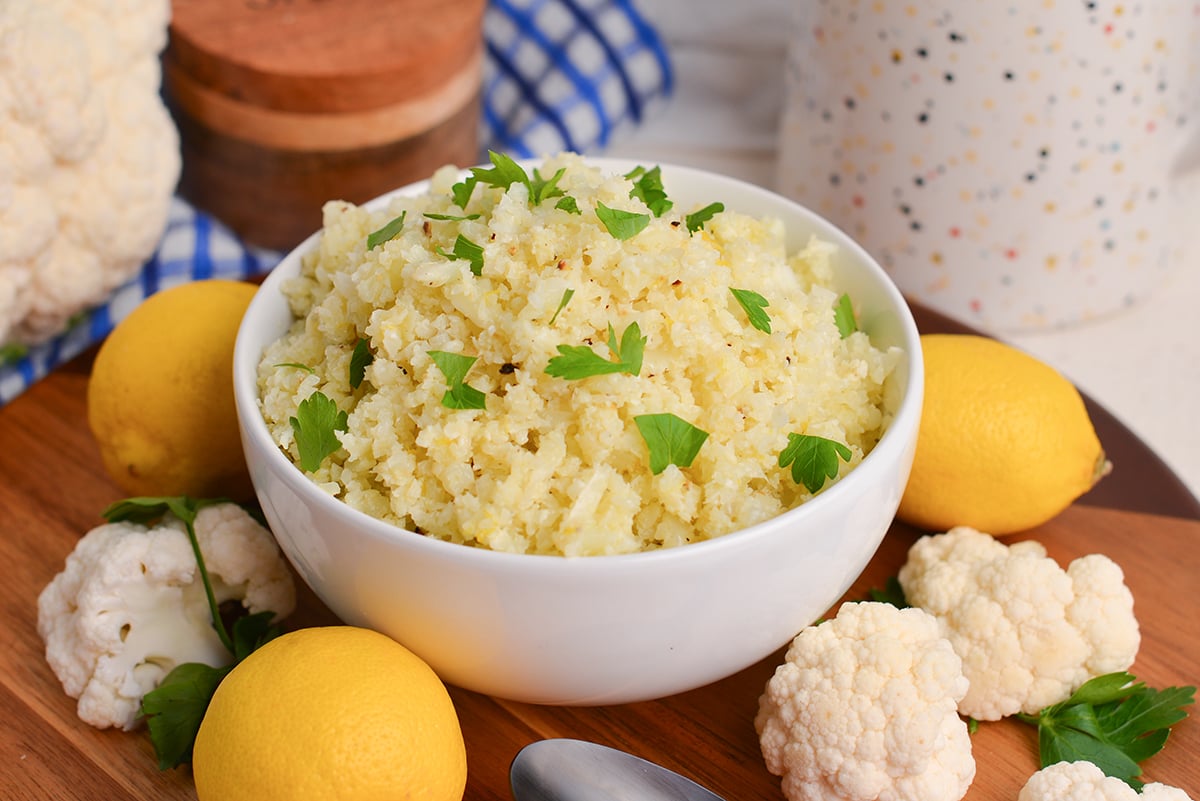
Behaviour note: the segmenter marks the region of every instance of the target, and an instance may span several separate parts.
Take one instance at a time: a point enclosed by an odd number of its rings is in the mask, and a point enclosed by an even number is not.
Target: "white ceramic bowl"
[[[445,681],[461,687],[518,701],[583,705],[629,702],[674,694],[726,677],[766,657],[827,610],[846,591],[872,557],[893,519],[912,464],[923,394],[923,369],[916,327],[906,302],[879,265],[846,235],[809,210],[753,185],[694,169],[662,165],[666,190],[679,205],[721,200],[727,209],[783,219],[793,249],[814,233],[839,245],[836,282],[860,307],[859,323],[877,345],[899,345],[908,354],[896,377],[905,389],[896,416],[881,440],[857,468],[809,502],[770,521],[708,541],[649,553],[572,559],[500,553],[453,544],[405,531],[355,510],[317,489],[274,445],[259,412],[255,375],[263,347],[283,334],[291,319],[279,284],[298,273],[301,254],[315,247],[318,235],[310,237],[276,267],[250,305],[239,332],[234,359],[236,403],[245,452],[254,486],[271,528],[297,572],[344,622],[385,632],[426,660]],[[637,165],[619,160],[593,159],[607,171],[625,173]],[[428,187],[423,182],[396,191],[419,194]],[[385,205],[390,194],[371,203]]]

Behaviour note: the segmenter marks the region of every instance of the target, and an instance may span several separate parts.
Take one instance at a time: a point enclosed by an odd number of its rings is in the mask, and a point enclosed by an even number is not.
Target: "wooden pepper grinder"
[[[425,177],[448,162],[464,166],[477,162],[485,0],[174,0],[168,47],[163,57],[164,91],[180,131],[183,160],[180,194],[227,225],[248,243],[273,249],[288,250],[321,226],[321,205],[336,198],[361,203],[386,191]]]

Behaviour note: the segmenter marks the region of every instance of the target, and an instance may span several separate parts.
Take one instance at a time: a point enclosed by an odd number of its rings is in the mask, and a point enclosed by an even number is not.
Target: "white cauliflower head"
[[[1046,767],[1033,774],[1020,791],[1017,801],[1193,801],[1186,792],[1178,788],[1160,783],[1147,783],[1140,794],[1121,779],[1106,776],[1099,767],[1088,761],[1060,762]]]
[[[1036,541],[1021,541],[1010,546],[970,527],[957,527],[945,533],[923,537],[913,545],[898,576],[908,602],[934,615],[963,662],[970,689],[959,705],[960,713],[981,720],[995,720],[1020,712],[1032,714],[1049,705],[1063,701],[1090,678],[1130,667],[1140,646],[1139,626],[1133,612],[1133,598],[1120,567],[1106,556],[1095,554],[1076,559],[1064,571]]]
[[[844,603],[835,618],[802,630],[794,639],[760,699],[755,725],[768,770],[782,777],[782,789],[789,801],[839,800],[844,801],[955,801],[962,798],[976,774],[966,723],[957,715],[956,704],[968,690],[960,659],[939,632],[936,620],[919,609],[899,609],[887,603]]]
[[[95,727],[134,728],[138,723],[141,700],[179,663],[198,662],[219,668],[233,659],[216,634],[194,554],[183,523],[171,516],[153,528],[127,522],[100,525],[81,538],[61,571],[44,589],[38,598],[38,630],[46,644],[46,659],[68,696],[78,699],[78,717]],[[291,613],[296,602],[292,577],[269,531],[234,503],[202,507],[193,526],[218,603],[239,600],[249,613],[272,610],[279,619]]]
[[[60,332],[70,317],[100,302],[116,287],[131,277],[152,254],[163,232],[181,164],[177,131],[160,97],[159,51],[165,46],[170,0],[6,0],[0,3],[0,342],[36,343]]]

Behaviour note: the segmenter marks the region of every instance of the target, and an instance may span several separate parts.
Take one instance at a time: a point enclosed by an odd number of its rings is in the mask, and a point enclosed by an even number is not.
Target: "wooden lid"
[[[168,54],[174,67],[208,91],[251,106],[301,114],[359,112],[393,106],[436,93],[444,83],[477,65],[482,37],[482,18],[487,0],[174,0]]]

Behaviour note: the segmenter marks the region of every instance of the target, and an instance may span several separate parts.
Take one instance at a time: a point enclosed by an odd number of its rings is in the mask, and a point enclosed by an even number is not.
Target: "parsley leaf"
[[[530,191],[530,200],[533,205],[538,205],[544,200],[552,198],[565,196],[565,192],[557,187],[557,183],[565,173],[566,167],[558,169],[550,179],[543,179],[538,170],[534,168],[532,180],[527,181]]]
[[[751,325],[755,328],[769,334],[772,330],[769,316],[764,310],[770,303],[760,294],[750,290],[731,288],[730,290],[745,312]]]
[[[625,329],[618,345],[613,325],[608,326],[608,348],[618,360],[612,361],[604,358],[586,346],[557,345],[559,355],[550,359],[545,370],[545,374],[571,380],[606,374],[623,373],[637,376],[641,369],[646,338],[641,336],[640,328],[635,321]]]
[[[365,376],[365,369],[374,361],[374,355],[370,349],[369,342],[366,338],[359,338],[352,353],[349,368],[349,384],[352,389],[358,389]]]
[[[529,186],[529,179],[523,168],[510,157],[504,154],[489,150],[488,154],[492,168],[476,167],[471,170],[472,175],[478,182],[507,190],[514,183],[521,183]]]
[[[17,343],[8,343],[0,346],[0,365],[15,363],[26,356],[29,352],[28,346]]]
[[[611,208],[597,201],[596,208],[596,215],[609,233],[618,240],[627,240],[643,230],[650,222],[650,215]]]
[[[639,166],[624,176],[635,182],[629,196],[642,200],[656,217],[660,217],[672,208],[674,204],[666,195],[661,178],[661,168],[656,166],[649,170]]]
[[[848,294],[843,293],[838,299],[834,307],[835,323],[843,340],[858,329],[857,324],[851,300]]]
[[[286,362],[282,363],[275,363],[273,367],[282,367],[300,369],[312,374],[316,373],[315,369],[308,365],[296,362]]]
[[[474,189],[479,180],[473,175],[456,184],[451,187],[451,196],[456,205],[465,210],[467,204]]]
[[[582,213],[578,206],[576,199],[571,196],[564,196],[556,203],[555,208],[567,211],[567,212],[578,215]]]
[[[477,213],[462,215],[451,215],[426,212],[423,216],[428,219],[438,221],[460,221],[475,220],[480,218],[481,214]]]
[[[437,252],[441,255],[452,260],[466,260],[470,262],[470,268],[472,273],[477,276],[481,275],[483,264],[483,248],[461,234],[456,238],[451,252],[447,252],[441,248],[437,248]]]
[[[1086,682],[1065,701],[1045,708],[1035,715],[1018,715],[1019,719],[1038,727],[1039,751],[1042,767],[1061,761],[1092,761],[1107,775],[1122,779],[1136,790],[1141,790],[1141,762],[1164,748],[1171,727],[1186,717],[1185,707],[1193,703],[1196,688],[1192,686],[1170,687],[1160,691],[1149,687],[1125,671],[1098,676]]]
[[[327,456],[338,450],[341,444],[335,432],[347,430],[348,424],[347,412],[339,409],[336,403],[320,391],[315,391],[299,404],[296,416],[290,417],[289,421],[294,431],[302,469],[310,473],[316,471]]]
[[[378,230],[368,235],[367,242],[367,249],[370,250],[389,241],[399,234],[403,227],[406,215],[406,211],[402,211],[400,215],[394,218]]]
[[[713,202],[691,214],[685,216],[685,224],[689,233],[694,233],[702,228],[705,223],[712,219],[716,214],[724,211],[724,205],[719,202]]]
[[[574,200],[571,200],[572,209],[564,205],[565,192],[557,187],[557,183],[565,173],[566,167],[559,168],[550,178],[543,178],[538,169],[534,168],[532,179],[517,162],[507,155],[489,150],[489,157],[492,167],[476,167],[471,170],[470,184],[456,184],[452,189],[456,202],[461,198],[459,205],[465,208],[465,203],[476,183],[484,183],[507,191],[515,182],[527,186],[530,205],[535,206],[546,200],[556,197],[564,197],[564,201],[560,201],[557,207],[577,212]]]
[[[442,373],[448,384],[448,391],[443,395],[442,406],[453,409],[486,409],[486,394],[464,383],[465,376],[477,358],[456,353],[430,350],[428,354]]]
[[[887,603],[901,609],[910,607],[907,601],[902,587],[896,575],[892,575],[886,581],[882,589],[873,587],[868,590],[868,595],[871,601]]]
[[[609,323],[607,343],[611,352],[618,357],[623,364],[627,366],[627,372],[633,375],[639,374],[642,364],[645,344],[648,338],[641,336],[640,328],[635,321],[629,325],[623,333],[619,345],[618,344],[613,326]]]
[[[548,324],[552,326],[561,312],[566,306],[574,295],[575,289],[569,288],[565,290],[556,310],[552,316]]]
[[[815,493],[823,487],[827,478],[836,478],[839,472],[838,457],[848,462],[852,456],[850,449],[842,443],[822,437],[789,433],[787,446],[780,452],[778,463],[781,468],[790,465],[793,479],[797,484],[803,484],[811,493]]]
[[[634,420],[649,450],[650,469],[653,474],[658,475],[671,463],[683,468],[690,467],[709,434],[671,413],[637,415]]]
[[[205,713],[219,684],[232,668],[232,664],[218,669],[202,663],[184,663],[178,665],[167,674],[156,688],[143,696],[141,712],[145,718],[160,770],[166,770],[191,761],[193,745]]]

